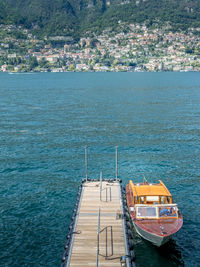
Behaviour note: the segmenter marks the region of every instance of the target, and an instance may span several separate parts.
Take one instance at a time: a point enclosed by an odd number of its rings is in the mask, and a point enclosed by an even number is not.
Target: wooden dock
[[[119,181],[99,180],[97,181],[85,181],[82,186],[81,194],[73,229],[70,245],[68,252],[67,259],[63,265],[67,267],[111,267],[130,266],[128,254],[129,254],[127,236],[125,231],[123,205],[121,190],[121,185]],[[123,266],[123,259],[127,264]],[[121,257],[126,256],[122,259]]]

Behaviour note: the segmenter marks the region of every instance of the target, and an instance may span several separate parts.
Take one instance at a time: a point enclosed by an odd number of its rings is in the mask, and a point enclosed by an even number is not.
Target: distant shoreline
[[[24,34],[24,40],[17,38],[14,34],[15,32],[12,27],[8,28],[2,26],[1,31],[4,36],[0,49],[0,71],[5,72],[157,72],[164,71],[183,72],[200,72],[200,28],[191,29],[190,33],[177,31],[173,32],[166,25],[161,28],[149,28],[144,25],[134,24],[130,24],[115,33],[111,30],[106,30],[99,34],[91,36],[87,35],[76,41],[68,40],[63,36],[57,36],[40,39],[34,36],[26,29],[18,28],[18,31]]]
[[[146,71],[142,70],[144,71],[30,71],[18,72],[0,71],[0,73],[13,74],[29,74],[46,73],[199,73],[200,71],[200,70],[194,71],[195,70],[189,71],[185,70],[177,71]]]

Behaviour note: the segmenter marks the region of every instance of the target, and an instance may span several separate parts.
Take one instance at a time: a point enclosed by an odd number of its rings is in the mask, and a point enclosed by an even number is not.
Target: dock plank
[[[83,188],[81,202],[77,216],[78,216],[72,247],[69,263],[69,267],[87,267],[89,266],[96,267],[97,239],[98,215],[100,207],[100,230],[103,230],[99,236],[99,246],[98,267],[120,267],[120,257],[126,254],[125,249],[125,243],[122,219],[117,218],[117,213],[122,213],[122,209],[120,193],[120,185],[118,181],[111,183],[104,181],[102,183],[101,201],[100,198],[100,181],[85,182]],[[107,254],[109,259],[106,259],[106,226],[107,228]],[[113,254],[111,248],[111,241],[113,237]],[[110,188],[107,191],[107,203],[106,200],[106,188]],[[113,234],[111,239],[111,229],[111,225]],[[109,193],[111,189],[111,200]]]

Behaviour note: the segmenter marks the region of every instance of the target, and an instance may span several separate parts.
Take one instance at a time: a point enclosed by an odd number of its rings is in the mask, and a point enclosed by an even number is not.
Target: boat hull
[[[137,219],[136,216],[135,209],[133,205],[128,184],[126,188],[127,198],[127,202],[129,214],[129,218],[136,231],[140,236],[146,240],[147,240],[156,246],[160,247],[171,239],[172,235],[179,231],[182,226],[183,222],[183,218],[179,212],[177,218],[170,218],[150,219],[146,218],[148,219],[141,218],[143,219]]]
[[[136,231],[141,237],[150,242],[154,245],[158,247],[162,246],[164,244],[170,240],[171,239],[171,235],[169,236],[161,236],[148,232],[141,228],[136,224],[133,221],[133,225]]]

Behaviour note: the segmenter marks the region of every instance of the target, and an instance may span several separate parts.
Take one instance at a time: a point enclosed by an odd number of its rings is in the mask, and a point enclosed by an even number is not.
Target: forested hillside
[[[163,23],[169,23],[174,30],[186,30],[191,27],[200,27],[200,0],[137,0],[41,0],[0,0],[0,23],[7,24],[12,24],[23,25],[24,27],[31,28],[39,35],[55,35],[62,34],[75,36],[77,37],[81,35],[86,31],[90,30],[95,32],[99,32],[106,27],[111,27],[114,29],[119,23],[119,21],[123,22],[132,23],[136,22],[141,23],[145,22],[149,27],[155,23],[158,25],[163,25]]]

